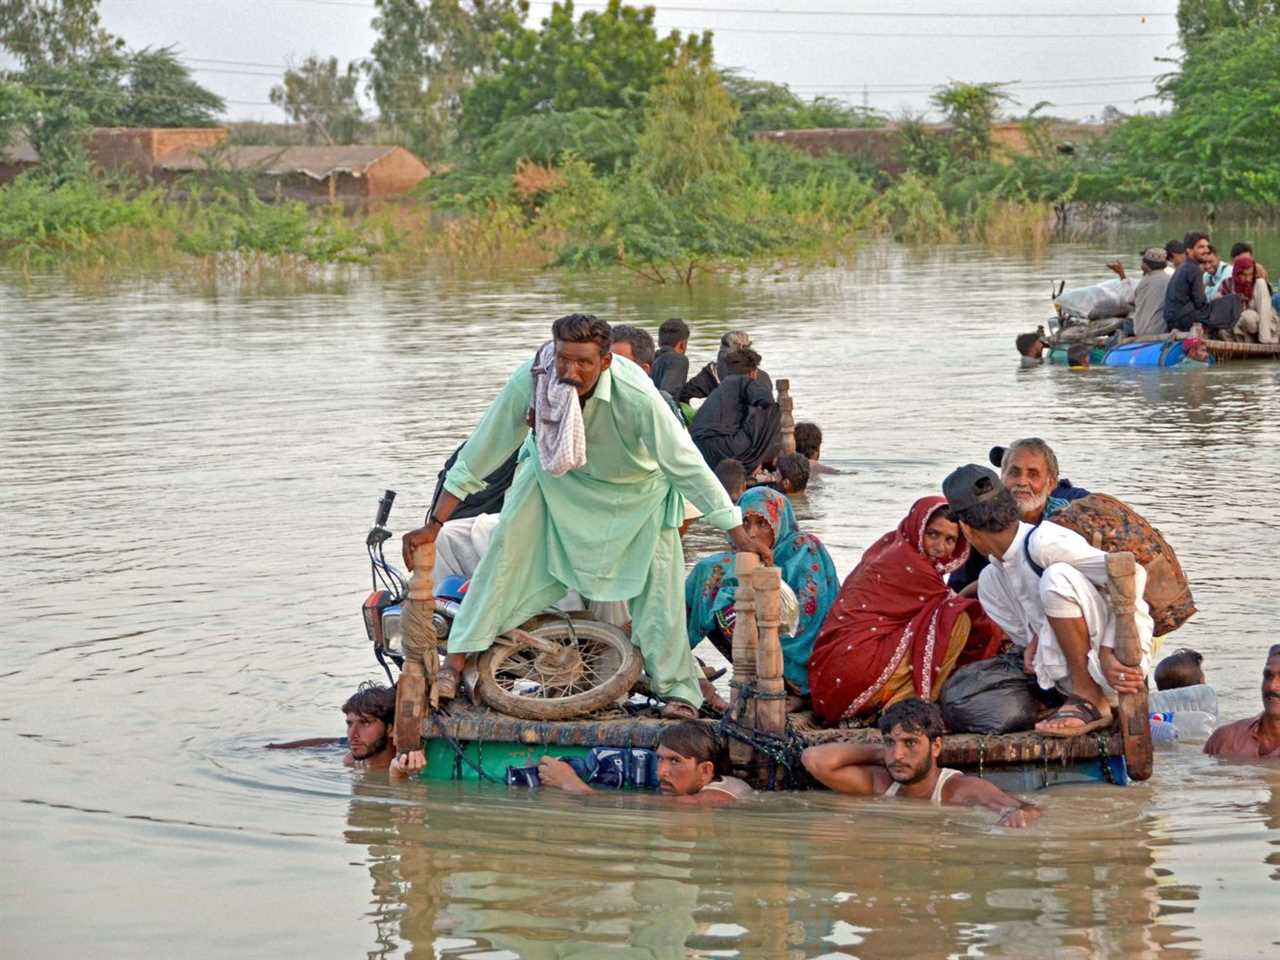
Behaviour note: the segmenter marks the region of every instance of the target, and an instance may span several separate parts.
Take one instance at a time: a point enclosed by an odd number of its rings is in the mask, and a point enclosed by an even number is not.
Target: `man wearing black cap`
[[[1089,545],[1078,533],[1051,522],[1036,526],[1020,521],[1017,503],[996,474],[987,467],[970,464],[953,471],[943,483],[943,492],[969,544],[992,561],[979,577],[978,596],[984,610],[1024,652],[1024,667],[1044,689],[1060,687],[1069,697],[1056,714],[1036,725],[1036,731],[1046,736],[1074,736],[1110,726],[1115,694],[1140,690],[1149,671],[1153,625],[1143,595],[1146,571],[1137,567],[1135,621],[1144,658],[1139,668],[1123,666],[1114,654],[1115,617],[1105,592],[1108,584],[1105,553]]]

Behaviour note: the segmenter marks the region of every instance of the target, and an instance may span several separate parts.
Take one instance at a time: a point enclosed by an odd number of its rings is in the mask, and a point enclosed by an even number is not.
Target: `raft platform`
[[[456,702],[424,721],[428,763],[423,775],[429,780],[495,781],[505,784],[507,768],[534,767],[543,755],[565,757],[585,755],[592,747],[638,748],[655,749],[662,730],[676,721],[644,716],[556,721],[525,720],[497,713],[485,707]],[[1029,792],[1057,784],[1091,782],[1125,785],[1129,780],[1121,738],[1115,730],[1107,734],[1054,739],[1029,732],[996,735],[952,734],[944,737],[940,764],[991,780],[1006,791]],[[797,760],[800,748],[835,741],[879,743],[879,733],[871,728],[793,730],[787,740]],[[769,779],[767,771],[758,766],[747,772],[758,784]],[[700,721],[723,736],[720,720]]]

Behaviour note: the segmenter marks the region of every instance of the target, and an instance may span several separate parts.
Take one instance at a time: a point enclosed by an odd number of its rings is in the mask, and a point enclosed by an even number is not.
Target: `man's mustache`
[[[579,387],[583,384],[574,378],[570,377],[558,377],[558,384],[567,385],[575,387]]]

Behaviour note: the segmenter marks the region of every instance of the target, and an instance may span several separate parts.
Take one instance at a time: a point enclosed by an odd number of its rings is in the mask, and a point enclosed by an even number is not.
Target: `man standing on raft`
[[[630,601],[633,640],[641,651],[653,691],[666,702],[664,716],[693,719],[702,700],[698,669],[685,634],[683,555],[678,534],[686,497],[712,526],[728,532],[737,550],[759,553],[768,564],[770,552],[757,546],[742,527],[742,516],[640,366],[610,354],[610,326],[593,316],[576,314],[560,318],[534,360],[518,367],[457,456],[428,524],[403,536],[403,555],[410,568],[414,548],[434,541],[453,508],[519,447],[519,463],[488,552],[482,558],[448,638],[449,661],[436,678],[441,697],[454,696],[466,655],[486,650],[498,635],[521,624],[573,590],[595,601]]]

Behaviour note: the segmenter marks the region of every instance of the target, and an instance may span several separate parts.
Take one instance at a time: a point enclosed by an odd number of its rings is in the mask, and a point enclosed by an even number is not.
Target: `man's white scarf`
[[[532,368],[533,379],[534,427],[540,462],[547,473],[556,477],[585,464],[587,457],[582,411],[576,388],[560,382],[555,367],[555,341],[548,341],[539,351]]]

